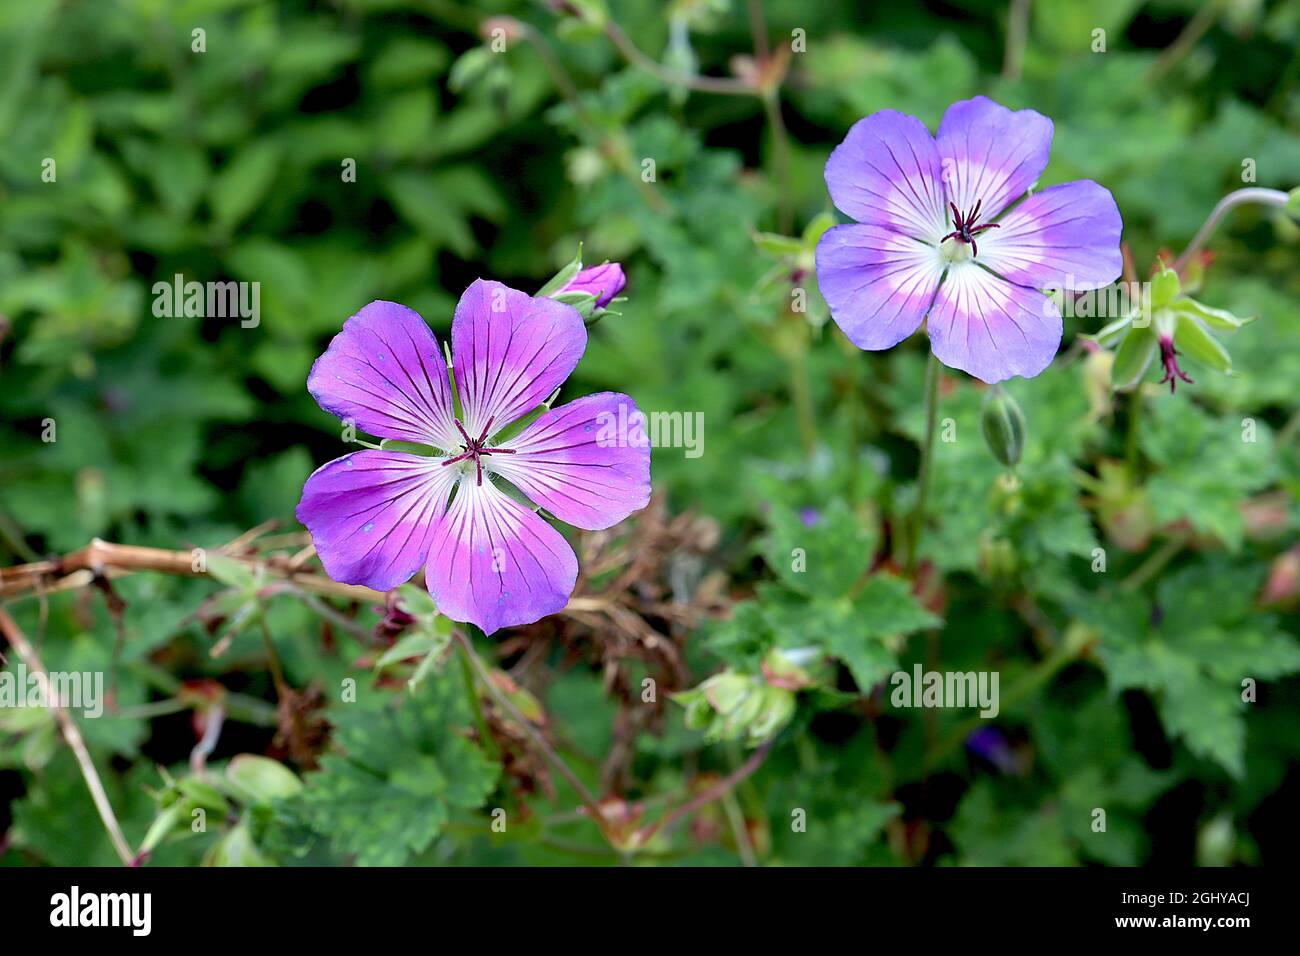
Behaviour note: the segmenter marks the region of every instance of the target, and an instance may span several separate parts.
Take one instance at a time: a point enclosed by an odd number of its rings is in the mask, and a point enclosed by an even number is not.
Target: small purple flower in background
[[[605,308],[624,288],[626,281],[621,265],[617,263],[608,262],[582,270],[559,291],[564,292],[586,292],[596,297],[594,308]]]
[[[425,444],[445,452],[441,458],[386,450],[360,450],[325,464],[308,478],[296,514],[310,532],[324,568],[333,580],[387,591],[402,584],[427,563],[426,584],[441,613],[455,620],[472,622],[489,634],[501,628],[533,622],[566,606],[577,577],[577,560],[571,547],[553,527],[497,484],[502,479],[560,520],[589,531],[608,528],[648,504],[650,450],[644,443],[597,441],[601,422],[640,417],[631,398],[620,393],[601,392],[543,412],[514,435],[496,441],[499,431],[542,405],[575,368],[588,343],[584,322],[575,308],[480,279],[471,284],[456,307],[451,334],[454,381],[462,416],[458,417],[443,355],[434,334],[415,311],[395,303],[375,300],[349,319],[311,370],[307,388],[323,409],[380,438]]]
[[[1121,217],[1109,191],[1087,179],[1050,187],[1011,206],[1035,183],[1047,165],[1053,131],[1052,121],[1032,110],[1014,112],[986,98],[978,97],[950,105],[934,137],[917,118],[887,109],[858,121],[826,163],[825,178],[835,206],[857,222],[830,228],[819,241],[816,252],[817,280],[837,324],[857,347],[869,350],[889,349],[911,335],[927,316],[932,351],[940,361],[991,384],[1015,376],[1034,377],[1053,360],[1062,338],[1062,317],[1056,305],[1038,290],[1088,291],[1107,286],[1121,274]]]
[[[1020,765],[1015,754],[1004,734],[995,727],[981,727],[973,732],[966,738],[965,745],[968,750],[987,761],[1004,774],[1016,773]]]

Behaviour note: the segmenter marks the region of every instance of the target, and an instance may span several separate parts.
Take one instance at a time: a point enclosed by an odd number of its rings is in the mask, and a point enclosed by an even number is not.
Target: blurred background
[[[925,343],[860,354],[829,321],[811,273],[816,232],[833,221],[821,167],[854,120],[888,106],[935,126],[950,102],[980,93],[1051,116],[1057,133],[1043,185],[1091,177],[1115,194],[1135,274],[1147,278],[1161,250],[1180,252],[1223,194],[1247,184],[1288,190],[1300,183],[1300,3],[1289,0],[1062,0],[889,3],[712,0],[537,2],[30,0],[0,10],[0,565],[28,563],[104,540],[178,550],[220,546],[273,519],[266,548],[296,550],[294,508],[307,474],[349,448],[304,388],[309,366],[348,316],[375,297],[411,305],[444,337],[459,293],[480,275],[532,292],[575,254],[625,264],[628,301],[599,323],[562,400],[603,388],[630,392],[642,409],[704,415],[703,455],[655,450],[655,507],[618,535],[573,535],[585,569],[578,595],[605,607],[482,642],[545,716],[538,724],[633,828],[672,795],[696,793],[740,768],[772,726],[719,725],[668,700],[722,669],[756,679],[769,653],[814,650],[829,666],[796,701],[764,711],[779,735],[756,773],[658,840],[649,860],[719,863],[1027,864],[1256,863],[1289,857],[1297,838],[1286,810],[1300,793],[1296,624],[1300,280],[1295,222],[1253,207],[1235,213],[1216,234],[1199,299],[1257,320],[1228,341],[1236,375],[1185,364],[1196,384],[1148,394],[1142,416],[1109,389],[1107,357],[1080,344],[1104,319],[1069,319],[1060,360],[1038,379],[1010,386],[1027,413],[1030,437],[1015,491],[977,437],[981,389],[958,373],[944,377],[942,410],[961,438],[940,450],[918,586],[895,588],[892,536],[915,497]],[[290,595],[237,618],[239,584],[141,573],[100,589],[16,599],[7,607],[54,667],[111,671],[117,714],[81,723],[132,845],[138,847],[173,794],[158,767],[184,778],[218,699],[227,701],[213,766],[242,753],[270,756],[296,774],[284,793],[225,795],[210,833],[165,832],[152,851],[161,862],[559,863],[628,860],[565,814],[575,800],[492,706],[462,754],[435,733],[401,749],[375,720],[340,716],[339,680],[366,676],[400,629],[377,636],[372,606],[331,604],[351,629]],[[52,720],[0,710],[0,863],[111,864],[114,852]],[[890,708],[884,677],[916,663],[1002,672],[1003,712],[994,722]],[[156,314],[153,286],[175,277],[260,283],[260,320]],[[374,765],[407,766],[418,751],[472,795],[387,777],[388,791],[362,788],[354,761],[371,746]],[[434,727],[474,723],[454,664],[423,686]],[[794,546],[836,567],[813,585],[785,573]],[[496,805],[527,821],[511,840],[486,834],[482,822]],[[276,693],[262,649],[269,633],[296,697]],[[649,715],[636,697],[648,673],[662,690]],[[1258,702],[1240,701],[1241,677],[1260,680]],[[870,569],[869,602],[844,585]],[[808,811],[807,832],[791,830],[792,807]],[[1245,417],[1262,437],[1242,445]]]

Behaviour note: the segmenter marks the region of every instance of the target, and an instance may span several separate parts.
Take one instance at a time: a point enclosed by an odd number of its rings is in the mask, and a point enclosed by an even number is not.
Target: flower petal
[[[564,287],[563,292],[587,292],[596,297],[595,307],[604,308],[625,288],[626,279],[620,263],[607,262],[602,264],[582,270]]]
[[[1036,182],[1048,163],[1053,133],[1053,121],[1033,110],[1013,111],[983,96],[953,103],[946,111],[936,137],[947,197],[965,215],[981,201],[980,223],[991,221]],[[986,232],[979,240],[982,249]]]
[[[953,264],[939,290],[929,315],[928,328],[933,354],[946,365],[963,370],[989,384],[1014,376],[1033,377],[1045,369],[1055,355],[1062,337],[1062,318],[1054,302],[1037,291],[1010,283],[968,261]]]
[[[540,405],[570,374],[585,350],[588,335],[578,310],[548,298],[535,298],[497,282],[478,279],[466,291],[456,307],[452,330],[454,374],[468,434],[476,438],[491,422],[494,432]]]
[[[500,628],[531,623],[565,608],[576,582],[577,560],[573,550],[560,534],[536,514],[512,499],[488,480],[481,485],[463,480],[434,534],[426,579],[427,587],[442,613],[454,620],[472,622],[489,635]]]
[[[490,457],[490,467],[563,522],[588,530],[607,529],[646,505],[650,497],[650,448],[643,417],[629,395],[607,392],[587,396],[543,413],[520,434],[502,443],[502,447],[515,450],[515,454]]]
[[[324,568],[332,580],[387,591],[407,581],[424,565],[430,550],[430,542],[455,478],[451,469],[441,468],[439,459],[389,451],[363,450],[335,459],[315,471],[306,482],[295,515],[309,530]]]
[[[891,110],[882,110],[856,122],[843,141],[832,153],[825,166],[825,179],[836,208],[861,223],[877,226],[933,243],[947,231],[940,161],[933,136],[917,118]]]
[[[944,267],[937,249],[883,228],[871,225],[840,225],[826,231],[817,244],[816,263],[818,285],[831,310],[833,319],[857,347],[876,351],[889,348],[911,335],[919,326],[936,292]]]
[[[1082,180],[1051,187],[1027,198],[1003,217],[999,228],[979,235],[979,262],[1014,282],[1039,289],[1089,291],[1111,284],[1122,272],[1120,242],[1122,219],[1110,191],[1094,182]]]
[[[313,365],[306,386],[322,408],[374,436],[430,444],[443,449],[457,447],[461,439],[454,427],[450,385],[443,356],[434,334],[415,311],[396,303],[379,300],[371,302],[350,318]]]

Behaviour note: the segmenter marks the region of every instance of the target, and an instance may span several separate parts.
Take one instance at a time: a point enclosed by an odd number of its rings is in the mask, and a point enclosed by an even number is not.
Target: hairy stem
[[[1233,209],[1241,205],[1256,204],[1278,207],[1286,207],[1289,197],[1287,193],[1279,190],[1255,187],[1248,187],[1233,191],[1221,199],[1216,205],[1189,245],[1175,261],[1173,267],[1175,271],[1181,271],[1209,239],[1222,219]]]
[[[484,712],[481,700],[476,689],[471,653],[465,643],[459,643],[458,647],[462,677],[467,697],[470,704],[481,745],[491,759],[498,759],[499,751],[490,731]]]
[[[905,566],[906,573],[910,576],[915,572],[919,558],[919,544],[925,521],[926,506],[933,468],[932,464],[940,380],[941,374],[937,358],[931,353],[929,357],[926,371],[925,396],[926,422],[922,445],[922,452],[918,475],[918,488],[916,504],[911,518],[907,560]]]

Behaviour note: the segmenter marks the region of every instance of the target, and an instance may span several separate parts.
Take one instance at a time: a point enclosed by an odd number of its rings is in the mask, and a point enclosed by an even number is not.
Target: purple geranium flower
[[[918,119],[892,110],[879,111],[857,122],[826,163],[825,178],[835,206],[858,223],[833,227],[820,238],[816,253],[818,283],[838,325],[857,347],[872,350],[888,349],[912,334],[927,316],[931,348],[940,361],[989,383],[1040,373],[1054,357],[1062,336],[1062,318],[1057,306],[1038,289],[1085,291],[1107,286],[1121,274],[1121,218],[1110,192],[1093,181],[1084,180],[1053,186],[1010,206],[1034,184],[1047,165],[1053,131],[1052,121],[1032,110],[1011,111],[983,96],[950,105],[934,137]]]
[[[561,292],[587,292],[596,297],[594,308],[605,308],[624,288],[626,281],[621,265],[617,263],[607,262],[581,271],[565,285]]]
[[[373,301],[349,319],[311,370],[307,388],[323,409],[378,437],[430,445],[444,452],[443,458],[376,449],[354,452],[321,466],[306,482],[296,515],[309,530],[326,572],[335,580],[387,590],[404,583],[427,562],[426,585],[442,613],[455,620],[473,622],[486,632],[535,621],[566,606],[577,578],[574,550],[554,528],[500,486],[502,479],[562,521],[590,531],[610,527],[646,505],[650,494],[648,445],[610,438],[607,422],[640,420],[629,396],[606,392],[587,396],[555,409],[548,408],[517,433],[497,442],[498,432],[540,406],[573,371],[588,342],[583,319],[573,307],[479,279],[470,286],[456,307],[451,334],[456,403],[439,343],[419,314],[395,302]]]

